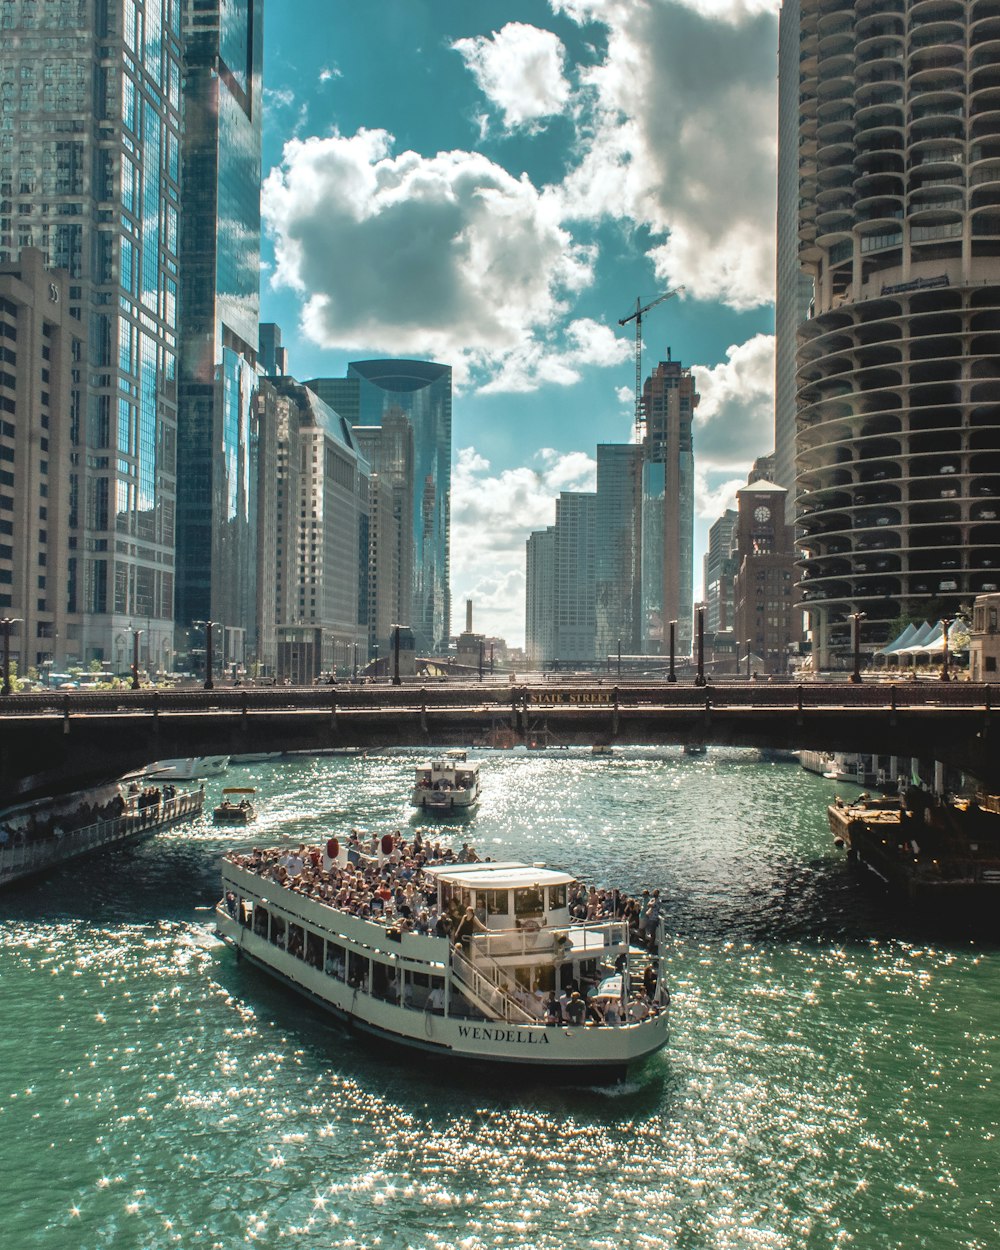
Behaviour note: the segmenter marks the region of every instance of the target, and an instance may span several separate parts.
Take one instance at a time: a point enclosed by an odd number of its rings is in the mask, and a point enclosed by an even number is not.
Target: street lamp
[[[394,666],[393,671],[392,684],[397,686],[401,685],[400,674],[400,625],[395,623],[394,627],[393,648]]]
[[[675,669],[676,633],[677,621],[672,619],[669,623],[669,669],[667,680],[670,683],[676,683],[677,679]]]
[[[697,620],[697,673],[694,684],[700,687],[706,684],[704,673],[704,609],[699,607],[696,614]]]
[[[941,681],[950,681],[949,662],[949,630],[955,618],[943,617],[942,622],[943,633],[942,637],[943,657],[941,676]]]
[[[140,689],[139,672],[139,639],[143,631],[141,628],[130,627],[133,634],[133,647],[132,676],[131,689],[136,690]]]
[[[620,682],[621,678],[621,671],[622,673],[621,664],[622,655],[621,648],[621,638],[618,639],[617,658],[617,675]]]
[[[24,618],[13,618],[5,617],[0,620],[0,625],[3,629],[3,677],[2,694],[8,696],[11,692],[10,671],[10,638],[11,626],[21,622]]]
[[[354,656],[353,665],[353,678],[356,682],[358,675],[358,644],[356,641],[353,645],[353,652]]]
[[[747,639],[746,642],[747,653],[746,657],[747,675],[748,681],[751,677],[752,644],[753,639]]]
[[[860,670],[860,622],[865,619],[867,614],[863,612],[849,613],[849,618],[852,622],[853,640],[853,661],[854,665],[850,680],[853,684],[859,684],[862,680]]]
[[[213,671],[212,631],[217,622],[209,620],[196,620],[192,624],[204,627],[206,635],[206,675],[203,689],[214,690]]]
[[[480,637],[479,644],[478,677],[479,681],[482,682],[484,673],[484,640]]]

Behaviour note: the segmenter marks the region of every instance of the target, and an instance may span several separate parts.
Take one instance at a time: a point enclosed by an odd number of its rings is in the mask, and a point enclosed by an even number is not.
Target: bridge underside
[[[0,743],[0,806],[46,795],[87,787],[163,758],[276,751],[316,751],[329,749],[491,745],[524,742],[551,745],[641,745],[700,744],[760,748],[871,752],[939,760],[974,777],[991,793],[1000,792],[1000,754],[992,744],[990,711],[932,706],[904,708],[797,708],[599,707],[559,706],[525,710],[484,707],[373,708],[338,710],[295,709],[264,711],[215,710],[194,712],[20,716],[3,721]]]

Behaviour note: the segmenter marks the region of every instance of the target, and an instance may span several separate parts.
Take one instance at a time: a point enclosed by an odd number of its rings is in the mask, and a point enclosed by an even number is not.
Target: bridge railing
[[[955,681],[772,684],[763,682],[709,684],[705,686],[660,683],[617,683],[601,681],[560,686],[473,684],[346,685],[314,687],[230,687],[213,690],[38,691],[0,696],[0,715],[57,715],[124,713],[196,713],[209,710],[245,712],[372,709],[495,708],[500,712],[521,711],[542,712],[547,708],[577,706],[586,709],[656,707],[775,708],[969,706],[992,706],[1000,690],[992,684]]]

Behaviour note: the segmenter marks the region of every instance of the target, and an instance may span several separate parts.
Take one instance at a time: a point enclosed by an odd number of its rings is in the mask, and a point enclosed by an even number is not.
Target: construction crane
[[[684,286],[679,286],[663,294],[643,306],[637,296],[635,311],[625,318],[619,320],[619,325],[624,326],[634,320],[635,324],[635,420],[637,433],[640,429],[643,421],[642,380],[641,356],[642,346],[642,316],[656,306],[685,290]]]

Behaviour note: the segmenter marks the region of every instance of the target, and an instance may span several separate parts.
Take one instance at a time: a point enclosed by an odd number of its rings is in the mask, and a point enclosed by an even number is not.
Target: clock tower
[[[736,539],[737,571],[734,588],[734,620],[739,656],[751,655],[751,669],[761,675],[787,672],[790,653],[802,639],[801,614],[793,608],[796,577],[792,528],[785,523],[787,490],[770,481],[758,480],[737,492],[738,512]]]

